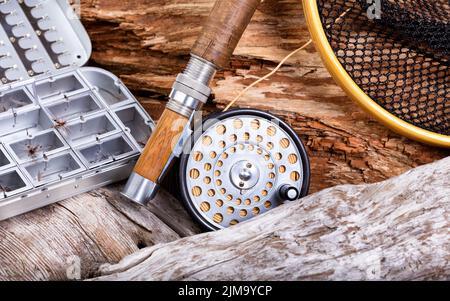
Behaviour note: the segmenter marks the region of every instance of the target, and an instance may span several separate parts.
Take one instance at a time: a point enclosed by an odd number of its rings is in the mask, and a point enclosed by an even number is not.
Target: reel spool
[[[296,134],[287,124],[276,117],[267,113],[255,110],[246,109],[244,110],[234,110],[212,116],[205,120],[202,128],[195,132],[191,151],[181,156],[179,175],[182,199],[188,209],[201,225],[210,230],[215,230],[231,226],[259,215],[280,205],[286,201],[293,201],[307,195],[309,187],[310,171],[309,161],[303,144]]]

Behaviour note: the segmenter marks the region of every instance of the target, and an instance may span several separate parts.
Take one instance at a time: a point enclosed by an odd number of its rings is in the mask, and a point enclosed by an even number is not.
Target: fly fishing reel
[[[304,146],[293,130],[284,122],[278,118],[267,113],[255,110],[246,109],[231,111],[212,116],[205,120],[202,128],[196,131],[190,152],[186,152],[181,158],[179,173],[182,198],[191,214],[206,228],[210,230],[216,230],[240,223],[274,208],[287,201],[294,201],[308,194],[310,172],[309,161]]]

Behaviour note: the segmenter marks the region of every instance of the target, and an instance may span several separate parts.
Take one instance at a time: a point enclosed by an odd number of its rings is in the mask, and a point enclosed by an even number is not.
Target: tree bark
[[[413,280],[450,280],[450,245],[449,241],[450,217],[450,157],[436,163],[420,167],[399,177],[376,184],[354,186],[350,185],[335,187],[312,195],[302,200],[279,207],[253,220],[222,231],[185,238],[172,243],[157,245],[143,250],[126,258],[117,265],[106,265],[101,268],[102,277],[96,280]]]
[[[288,121],[306,144],[312,165],[312,192],[340,184],[374,183],[398,175],[414,167],[443,158],[450,153],[411,141],[389,131],[352,103],[335,83],[323,65],[314,47],[310,46],[290,60],[275,76],[254,88],[238,102],[237,107],[251,107],[269,111]],[[148,0],[130,1],[108,0],[82,0],[82,19],[93,41],[92,63],[113,71],[132,89],[155,119],[159,118],[166,100],[166,96],[178,72],[182,70],[188,60],[190,51],[215,0]],[[283,57],[309,40],[309,35],[299,0],[266,0],[261,4],[243,37],[228,68],[218,74],[213,84],[214,98],[207,108],[207,112],[220,110],[245,87],[274,68]]]

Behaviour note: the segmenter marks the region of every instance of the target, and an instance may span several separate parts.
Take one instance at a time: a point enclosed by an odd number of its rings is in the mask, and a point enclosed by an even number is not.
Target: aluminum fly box
[[[0,221],[99,187],[127,178],[154,128],[154,122],[120,80],[109,72],[98,68],[82,67],[91,55],[91,43],[86,32],[71,6],[64,0],[2,0],[0,6]]]

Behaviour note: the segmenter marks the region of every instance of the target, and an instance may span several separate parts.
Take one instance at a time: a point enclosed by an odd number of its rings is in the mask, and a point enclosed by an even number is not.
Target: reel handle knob
[[[288,184],[281,186],[279,190],[279,194],[281,198],[282,199],[288,201],[293,201],[298,200],[299,196],[300,198],[300,193],[298,189],[295,187]]]

